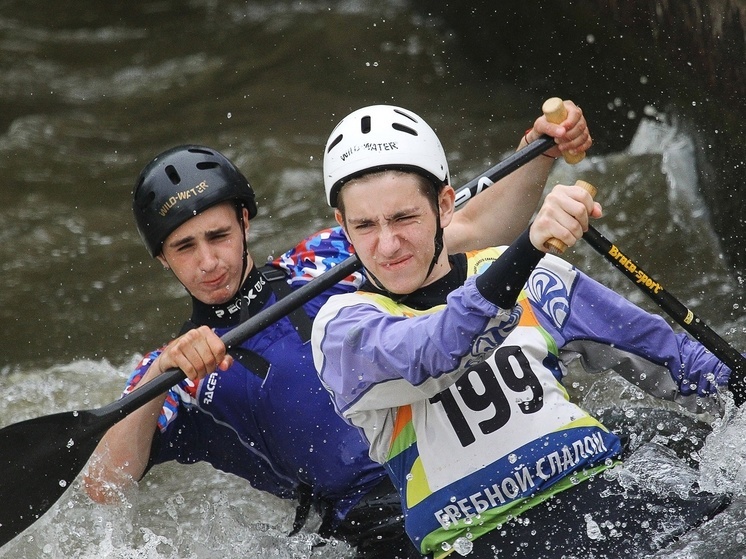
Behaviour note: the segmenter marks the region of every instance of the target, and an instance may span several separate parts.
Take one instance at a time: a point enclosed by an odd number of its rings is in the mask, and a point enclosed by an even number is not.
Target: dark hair
[[[397,175],[405,175],[414,177],[417,181],[418,188],[423,195],[427,198],[434,212],[438,213],[438,198],[440,193],[444,187],[446,183],[436,182],[420,173],[392,168],[364,174],[349,180],[342,185],[338,192],[336,200],[338,209],[344,219],[345,213],[344,202],[342,194],[346,186],[355,182],[383,176],[389,173]]]

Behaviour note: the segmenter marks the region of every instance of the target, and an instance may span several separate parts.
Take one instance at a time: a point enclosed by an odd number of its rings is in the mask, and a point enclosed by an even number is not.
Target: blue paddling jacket
[[[333,528],[361,498],[386,477],[384,468],[369,458],[367,445],[355,428],[345,423],[337,414],[315,371],[309,339],[311,321],[331,294],[353,291],[361,278],[351,276],[324,294],[310,301],[299,314],[279,320],[229,352],[235,359],[230,370],[213,372],[196,386],[186,379],[168,393],[160,417],[149,466],[173,460],[186,464],[204,461],[218,469],[244,478],[255,488],[282,498],[296,499],[321,506]],[[193,298],[193,314],[185,328],[207,325],[221,335],[274,302],[286,291],[299,287],[350,255],[349,246],[339,228],[318,232],[261,270],[254,268],[234,300],[220,306],[206,305]],[[133,389],[163,348],[146,354],[129,379],[125,393]]]

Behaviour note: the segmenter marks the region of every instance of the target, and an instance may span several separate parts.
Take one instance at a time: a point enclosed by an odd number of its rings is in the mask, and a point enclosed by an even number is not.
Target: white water
[[[312,557],[349,557],[349,547],[333,541],[314,549],[322,541],[312,532],[319,520],[312,517],[306,530],[293,537],[287,536],[292,527],[295,504],[252,489],[244,480],[218,471],[205,464],[185,465],[171,463],[155,467],[138,487],[125,494],[123,504],[114,506],[96,505],[88,499],[78,479],[43,518],[0,550],[1,558],[148,559],[278,558],[297,559]],[[17,421],[60,411],[95,408],[115,400],[138,356],[134,356],[132,361],[121,367],[114,367],[106,361],[78,361],[42,370],[18,371],[5,376],[6,394],[0,406],[0,417],[12,417]]]
[[[188,466],[170,464],[156,467],[120,507],[92,505],[76,482],[43,518],[0,551],[0,558],[67,558],[166,559],[351,557],[350,548],[332,541],[319,548],[312,530],[318,519],[312,519],[307,530],[289,538],[295,504],[253,490],[242,480],[216,471],[203,464]],[[691,476],[698,477],[703,489],[743,494],[746,486],[746,451],[741,443],[746,437],[746,413],[730,412],[725,421],[715,420],[712,435],[708,425],[712,418],[695,418],[645,395],[612,373],[593,378],[577,371],[570,379],[570,390],[589,409],[607,419],[617,411],[633,424],[633,445],[649,440],[676,446],[686,443],[699,449],[692,455],[700,471],[669,471],[653,461],[646,465],[655,467],[661,484],[679,483]],[[608,184],[628,184],[643,176],[648,189],[668,193],[666,207],[681,221],[703,227],[703,217],[696,205],[682,204],[671,189],[692,187],[663,174],[645,175],[677,155],[670,150],[685,145],[672,129],[643,126],[630,153],[590,159],[579,171],[559,164],[553,180],[571,180],[573,173],[581,174],[599,186],[599,200],[604,203],[607,215],[615,215],[612,232],[616,239],[632,245],[639,231],[633,226],[635,207],[623,189],[610,190]],[[21,366],[3,376],[5,398],[0,403],[0,417],[19,420],[63,410],[98,407],[116,398],[138,356],[134,354],[117,367],[106,361],[81,360],[44,369],[24,370]],[[729,511],[687,536],[668,557],[706,558],[713,549],[728,550],[728,558],[746,552],[743,524],[746,506],[739,498]],[[636,299],[637,291],[596,255],[581,249],[569,258],[593,265],[595,277]],[[704,274],[700,280],[707,290],[715,288],[734,301],[740,286],[737,280],[725,284],[715,268],[716,280]],[[744,321],[738,312],[715,314],[723,320],[716,327],[731,324],[731,334],[738,340],[744,340]],[[707,242],[697,246],[701,258],[689,271],[717,264],[717,254],[701,254]],[[650,476],[641,477],[631,466],[626,475],[650,484]],[[669,155],[662,158],[651,152],[653,144]],[[670,144],[659,142],[663,135],[672,139]],[[653,417],[651,409],[665,415]],[[648,146],[638,151],[648,138]],[[628,180],[618,177],[623,172]]]
[[[252,225],[258,256],[282,250],[331,218],[320,196],[308,188],[319,188],[319,146],[342,112],[369,102],[394,102],[417,109],[442,132],[456,182],[463,183],[495,163],[499,145],[512,145],[526,125],[529,100],[471,78],[469,64],[457,54],[452,36],[410,14],[406,2],[346,2],[332,11],[325,2],[224,2],[199,0],[173,10],[160,2],[106,5],[104,14],[81,8],[80,17],[50,3],[25,15],[21,9],[0,16],[0,53],[10,70],[0,77],[9,126],[0,139],[5,182],[0,191],[1,310],[6,335],[0,406],[0,426],[59,411],[102,406],[116,399],[139,352],[168,338],[184,317],[183,293],[147,261],[129,216],[129,190],[141,163],[165,147],[186,141],[203,141],[227,151],[248,174],[260,198],[262,218]],[[0,559],[97,558],[132,559],[213,559],[350,557],[344,544],[314,548],[313,519],[304,533],[288,538],[295,505],[253,490],[242,481],[204,465],[156,467],[120,507],[93,506],[75,482],[45,517],[0,550]],[[558,163],[552,179],[568,183],[580,177],[596,185],[607,215],[597,226],[737,347],[746,348],[743,285],[724,265],[697,192],[689,139],[674,127],[646,123],[627,151],[602,157],[591,156],[575,168]],[[742,468],[746,427],[740,415],[715,424],[714,432],[669,407],[645,398],[612,374],[587,380],[580,373],[572,388],[588,408],[608,416],[615,412],[641,427],[632,434],[668,444],[697,446],[702,486],[743,494],[746,475]],[[683,540],[679,550],[663,556],[689,559],[744,556],[744,506],[740,503]],[[658,309],[594,252],[582,246],[568,256],[608,286],[657,313]],[[350,28],[349,41],[337,32],[340,24]],[[318,45],[319,60],[298,55],[313,52]],[[53,26],[44,23],[55,8]],[[172,41],[175,30],[187,39]],[[664,420],[650,409],[667,413]]]

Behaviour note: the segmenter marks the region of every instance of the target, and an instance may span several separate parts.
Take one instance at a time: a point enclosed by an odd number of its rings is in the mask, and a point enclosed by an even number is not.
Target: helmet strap
[[[242,234],[241,236],[242,240],[242,271],[240,276],[241,280],[237,288],[236,293],[242,288],[247,270],[248,266],[248,246],[247,235],[245,229],[244,214],[243,209],[244,205],[239,203],[235,206],[237,207],[238,218]],[[240,319],[242,323],[249,318],[249,305],[242,305],[240,312],[241,317]]]
[[[367,267],[363,265],[363,268],[369,280],[382,292],[389,298],[398,303],[403,302],[410,294],[396,294],[388,290],[385,286]]]
[[[444,248],[444,231],[442,227],[439,212],[436,211],[436,233],[434,239],[434,255],[429,267],[426,278],[431,274]]]

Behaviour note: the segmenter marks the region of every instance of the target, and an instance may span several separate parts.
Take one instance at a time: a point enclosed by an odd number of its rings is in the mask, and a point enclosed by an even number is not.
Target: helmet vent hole
[[[200,170],[208,170],[220,167],[220,164],[216,162],[210,161],[203,161],[205,162],[200,162],[196,164],[196,167]]]
[[[329,145],[327,149],[327,153],[331,152],[332,149],[341,142],[343,138],[343,134],[341,134],[335,138]]]
[[[410,134],[414,136],[418,136],[418,134],[416,130],[407,126],[403,125],[399,123],[392,123],[392,126],[395,130]]]
[[[361,120],[361,131],[364,135],[365,134],[369,133],[371,130],[371,120],[370,116],[364,116]]]
[[[214,152],[198,147],[192,147],[187,150],[189,153],[193,153],[202,154],[209,156],[214,156]]]
[[[419,122],[412,115],[408,113],[398,109],[394,109],[394,112],[400,115],[405,117],[415,123]]]
[[[165,172],[172,184],[176,185],[180,183],[181,179],[173,165],[169,165],[165,167]]]
[[[134,196],[135,204],[142,210],[146,209],[155,199],[155,194],[152,190],[144,194],[141,194],[141,189],[143,186],[144,178],[139,181],[135,189]]]

